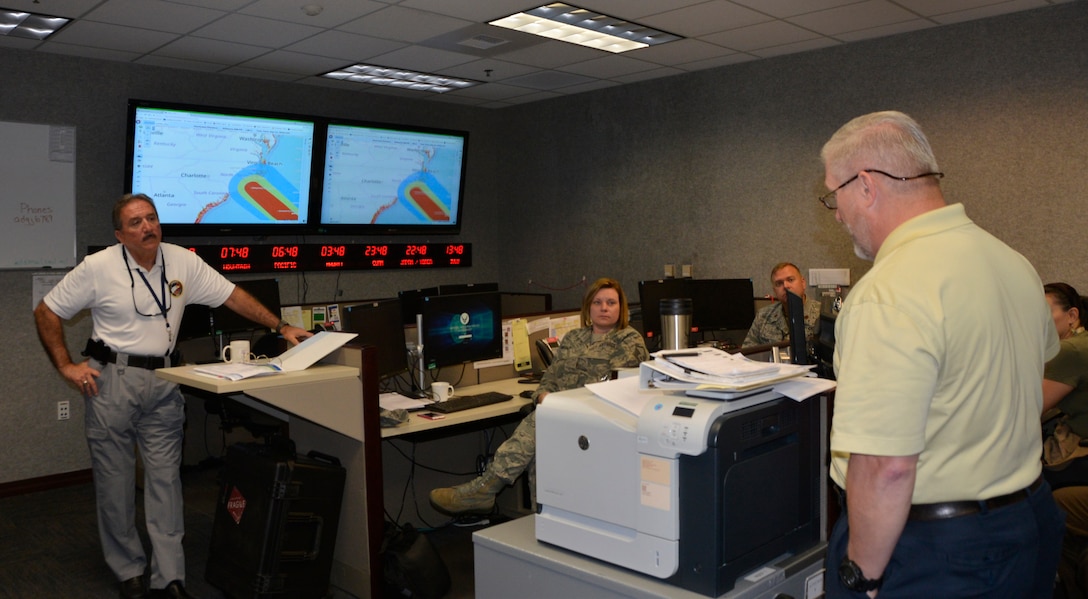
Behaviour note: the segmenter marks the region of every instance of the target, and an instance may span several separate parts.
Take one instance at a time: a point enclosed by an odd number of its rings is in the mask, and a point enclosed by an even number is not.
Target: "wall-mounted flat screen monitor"
[[[223,305],[211,309],[211,317],[214,334],[228,334],[266,329],[267,328],[249,320]],[[273,278],[237,281],[236,285],[249,293],[274,314],[279,314],[281,306],[278,280]]]
[[[498,293],[475,293],[469,294],[428,296],[423,299],[422,310],[422,333],[424,360],[427,369],[497,358],[502,356],[501,310]]]
[[[125,191],[146,194],[154,200],[165,234],[180,236],[238,234],[292,234],[307,231],[319,203],[312,194],[316,122],[308,117],[222,108],[212,108],[134,100],[129,101]]]
[[[342,315],[344,331],[359,333],[354,342],[375,346],[377,350],[377,362],[378,376],[383,378],[395,375],[408,369],[405,329],[402,323],[401,303],[398,298],[391,299],[375,300],[345,307]]]
[[[318,226],[321,232],[382,233],[458,233],[461,225],[468,133],[464,132],[347,122],[329,122],[325,138],[321,189],[322,201]]]

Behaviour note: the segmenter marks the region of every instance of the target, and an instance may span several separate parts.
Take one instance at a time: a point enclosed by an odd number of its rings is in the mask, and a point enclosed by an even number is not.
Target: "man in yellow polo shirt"
[[[854,287],[837,318],[835,364],[838,383],[832,425],[832,478],[842,493],[845,507],[828,542],[827,598],[878,596],[884,599],[933,597],[1050,598],[1062,536],[1063,515],[1056,508],[1048,485],[1042,480],[1040,423],[1043,364],[1058,352],[1058,339],[1037,273],[1026,259],[968,219],[962,204],[947,205],[939,185],[940,173],[929,142],[915,121],[900,112],[880,112],[856,118],[835,133],[821,151],[828,191],[820,200],[848,230],[859,257],[875,261],[872,268]]]

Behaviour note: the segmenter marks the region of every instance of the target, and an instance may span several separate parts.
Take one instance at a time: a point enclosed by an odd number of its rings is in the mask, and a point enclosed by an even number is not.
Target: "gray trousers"
[[[185,564],[182,542],[184,534],[182,487],[180,478],[184,417],[184,400],[176,385],[157,378],[152,370],[112,365],[99,365],[102,376],[97,380],[99,395],[86,398],[85,432],[92,463],[100,538],[105,560],[120,581],[143,575],[148,562],[135,523],[135,450],[138,446],[144,465],[144,500],[145,522],[152,548],[150,588],[163,588],[173,580],[185,581]]]

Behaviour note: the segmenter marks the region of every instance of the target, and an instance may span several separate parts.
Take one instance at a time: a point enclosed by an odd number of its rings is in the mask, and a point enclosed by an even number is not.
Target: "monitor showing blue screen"
[[[266,233],[293,233],[306,228],[311,218],[311,192],[316,122],[307,118],[229,109],[200,108],[135,100],[130,101],[126,191],[145,194],[154,199],[165,232],[183,235],[241,232]]]
[[[471,294],[426,296],[422,303],[422,331],[425,367],[429,369],[502,357],[501,307],[498,293],[477,293]]]
[[[362,124],[330,123],[327,128],[322,179],[322,202],[319,224],[321,230],[332,232],[347,228],[377,232],[408,232],[457,233],[460,225],[465,167],[465,156],[468,134],[464,132],[425,130]]]

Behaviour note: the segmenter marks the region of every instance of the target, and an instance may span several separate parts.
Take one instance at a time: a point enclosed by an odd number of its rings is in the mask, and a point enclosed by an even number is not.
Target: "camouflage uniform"
[[[649,359],[649,354],[639,333],[631,327],[611,331],[605,335],[594,338],[591,327],[572,330],[565,335],[558,349],[556,357],[542,377],[540,385],[534,395],[534,401],[542,394],[578,388],[587,384],[607,379],[613,369],[635,367],[641,362]],[[511,437],[499,447],[489,468],[498,477],[510,485],[535,459],[535,412],[531,412],[519,425]],[[535,490],[535,467],[530,472],[530,483]]]
[[[775,302],[764,307],[757,314],[741,347],[781,342],[789,338],[789,327],[782,302]],[[812,342],[818,335],[819,318],[821,311],[821,302],[813,300],[806,300],[804,308],[805,331],[810,351]]]

